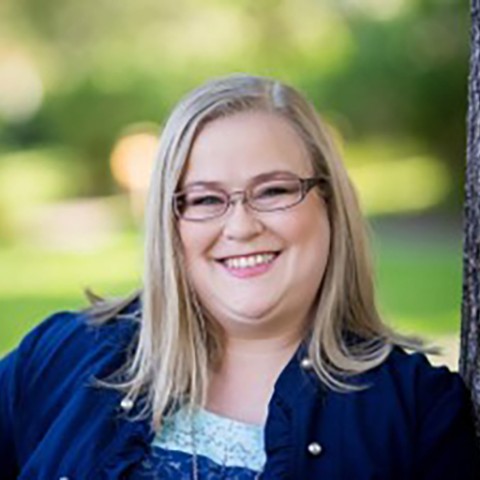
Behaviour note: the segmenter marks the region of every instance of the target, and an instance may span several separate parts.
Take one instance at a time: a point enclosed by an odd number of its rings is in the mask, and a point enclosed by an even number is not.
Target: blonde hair
[[[382,322],[375,303],[373,272],[370,259],[365,225],[354,190],[327,128],[310,103],[294,89],[273,79],[243,74],[236,74],[212,80],[191,92],[181,100],[171,114],[162,133],[158,155],[152,176],[146,210],[144,288],[123,299],[102,300],[89,293],[94,305],[87,310],[94,321],[103,324],[136,299],[141,299],[141,321],[133,349],[124,366],[122,380],[105,384],[122,390],[133,400],[146,393],[148,400],[142,414],[152,414],[154,428],[159,428],[163,417],[177,404],[202,405],[205,401],[209,367],[221,359],[223,344],[222,331],[217,324],[203,314],[194,291],[190,287],[183,265],[182,248],[172,207],[172,198],[186,165],[193,142],[205,124],[219,118],[246,111],[259,110],[279,115],[289,121],[304,141],[309,150],[315,174],[326,178],[328,197],[327,203],[331,230],[331,247],[324,277],[318,296],[315,316],[308,339],[308,351],[318,378],[331,388],[344,391],[355,388],[347,382],[349,376],[372,369],[383,362],[395,344],[417,349],[422,347],[417,340],[396,334]]]

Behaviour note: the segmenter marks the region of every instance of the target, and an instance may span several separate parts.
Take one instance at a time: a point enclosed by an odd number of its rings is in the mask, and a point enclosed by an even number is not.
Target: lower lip
[[[278,258],[279,254],[277,254],[274,259],[270,262],[257,265],[251,267],[237,268],[229,268],[226,264],[222,262],[221,264],[225,269],[228,273],[235,277],[240,278],[248,278],[256,276],[263,274],[267,272],[271,269]]]

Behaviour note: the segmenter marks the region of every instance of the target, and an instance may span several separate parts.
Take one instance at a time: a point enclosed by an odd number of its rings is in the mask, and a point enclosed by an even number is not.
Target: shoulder
[[[17,347],[0,361],[0,457],[11,460],[5,467],[11,478],[16,477],[16,469],[42,442],[47,432],[54,428],[58,429],[74,420],[74,413],[83,412],[83,416],[94,409],[99,397],[92,394],[95,379],[107,376],[121,366],[133,338],[138,322],[131,313],[122,312],[110,321],[101,325],[95,325],[87,312],[71,311],[60,311],[49,315],[24,337]]]
[[[17,387],[27,394],[31,392],[44,391],[62,383],[70,383],[85,379],[89,375],[96,373],[104,365],[117,363],[119,358],[125,355],[137,330],[138,320],[136,312],[128,311],[121,313],[107,323],[98,325],[93,323],[87,311],[61,311],[53,313],[43,320],[22,339],[17,348],[5,357],[0,363],[0,373],[9,370],[9,377],[14,378]]]
[[[444,366],[432,366],[424,353],[408,353],[398,347],[394,347],[391,353],[384,363],[366,376],[371,380],[372,393],[386,404],[395,405],[390,414],[404,425],[409,425],[411,435],[415,445],[416,464],[423,478],[445,478],[445,472],[454,472],[474,465],[478,466],[478,454],[476,447],[473,410],[470,395],[460,375]],[[471,478],[468,474],[461,478]],[[382,410],[379,406],[377,413]]]
[[[394,347],[384,362],[375,368],[353,378],[353,383],[361,388],[353,392],[332,394],[330,404],[331,412],[337,412],[341,420],[342,429],[338,421],[332,423],[331,431],[340,430],[349,434],[339,434],[348,444],[353,457],[361,452],[375,451],[377,466],[383,462],[388,467],[395,464],[409,473],[404,478],[440,479],[455,478],[469,479],[474,477],[471,472],[480,467],[476,443],[473,412],[469,393],[460,375],[444,367],[432,366],[424,353],[409,353],[398,347]]]
[[[134,313],[128,314],[119,314],[106,323],[97,325],[86,311],[60,311],[50,315],[25,336],[18,347],[20,352],[27,350],[30,355],[38,353],[44,356],[50,357],[67,352],[71,359],[75,358],[77,354],[85,355],[86,350],[99,350],[106,346],[114,344],[121,348],[131,339],[138,321]]]
[[[465,386],[462,379],[458,373],[450,371],[446,366],[433,366],[426,355],[420,352],[407,352],[403,349],[399,347],[393,347],[392,351],[383,364],[379,366],[377,370],[372,372],[372,378],[382,378],[385,382],[389,379],[404,390],[416,395],[418,402],[424,400],[428,401],[428,398],[436,398],[443,393],[451,391],[457,393],[462,397],[466,390]]]
[[[408,438],[414,439],[417,444],[426,447],[429,442],[439,442],[452,436],[470,446],[474,443],[474,427],[473,412],[470,395],[460,375],[444,366],[432,366],[425,354],[419,352],[411,353],[395,346],[384,362],[378,366],[353,378],[351,383],[359,389],[347,394],[334,395],[344,406],[353,420],[359,415],[370,420],[374,426],[373,430],[387,430],[395,425],[396,431],[402,430]],[[452,444],[451,439],[445,444]]]
[[[469,407],[469,397],[468,392],[461,377],[458,373],[450,371],[446,366],[433,366],[424,353],[416,352],[410,353],[399,347],[393,347],[391,352],[385,361],[380,366],[360,376],[360,382],[365,382],[373,393],[386,398],[396,396],[410,411],[415,412],[416,419],[422,419],[429,413],[434,405],[440,405],[445,402],[452,409]]]

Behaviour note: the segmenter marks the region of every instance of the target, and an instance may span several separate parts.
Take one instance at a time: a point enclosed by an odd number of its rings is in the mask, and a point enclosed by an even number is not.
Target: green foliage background
[[[132,125],[147,124],[159,130],[174,103],[189,90],[210,77],[233,72],[247,72],[276,77],[296,86],[308,96],[334,128],[367,210],[372,216],[392,212],[387,205],[395,205],[395,216],[414,214],[429,244],[419,246],[417,230],[406,236],[380,234],[376,247],[380,301],[388,318],[406,330],[424,333],[452,333],[458,329],[461,271],[459,215],[463,191],[469,31],[468,3],[449,0],[178,0],[174,2],[162,0],[3,0],[0,4],[0,267],[0,351],[12,346],[25,330],[52,310],[81,304],[80,287],[90,284],[113,294],[122,294],[138,284],[141,273],[139,227],[125,209],[119,211],[124,220],[105,248],[92,248],[92,254],[36,246],[36,235],[26,234],[20,225],[39,205],[68,200],[109,197],[123,193],[112,177],[108,160],[118,138]],[[434,216],[444,223],[441,237],[431,235],[424,219]],[[424,207],[410,203],[433,186],[436,193]],[[36,90],[37,104],[26,102]],[[382,195],[370,195],[381,185]],[[394,202],[388,194],[400,194]]]

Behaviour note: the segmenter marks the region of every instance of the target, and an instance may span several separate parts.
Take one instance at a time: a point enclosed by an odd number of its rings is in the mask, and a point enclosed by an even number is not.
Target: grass
[[[85,305],[82,289],[90,285],[97,293],[107,295],[123,295],[140,285],[142,246],[138,236],[130,234],[115,239],[108,247],[89,252],[75,252],[41,251],[23,246],[0,249],[0,266],[2,273],[0,279],[0,355],[14,347],[28,330],[51,312],[62,309],[74,309]],[[375,241],[375,255],[377,266],[377,279],[380,307],[388,321],[403,332],[427,336],[454,334],[458,333],[461,286],[461,259],[460,246],[435,242],[420,243],[380,236]]]
[[[379,303],[382,312],[389,323],[403,332],[429,336],[456,334],[460,327],[460,315],[462,275],[460,246],[446,245],[418,245],[393,242],[387,242],[381,248],[377,248],[377,279]]]
[[[12,348],[29,329],[49,314],[58,310],[79,308],[87,305],[83,289],[90,286],[97,294],[109,296],[124,295],[140,285],[140,274],[142,265],[140,240],[134,234],[116,238],[108,247],[88,252],[66,252],[38,250],[27,247],[0,249],[0,264],[2,273],[0,280],[0,354]]]

